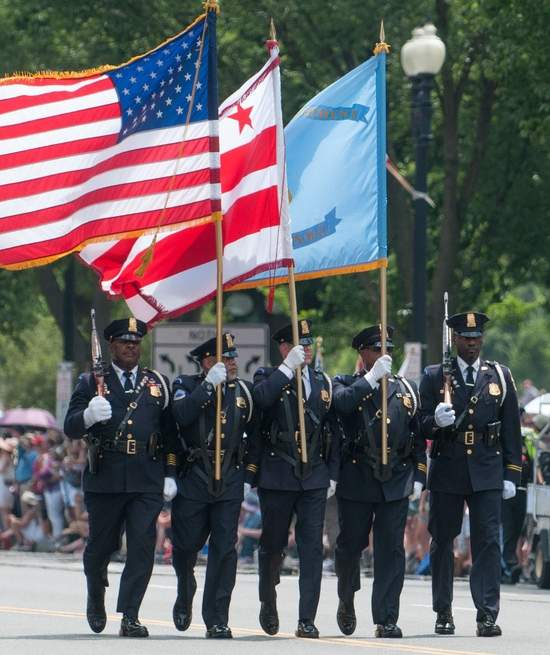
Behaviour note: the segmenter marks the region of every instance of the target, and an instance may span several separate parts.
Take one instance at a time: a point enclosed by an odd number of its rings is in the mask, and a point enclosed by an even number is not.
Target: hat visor
[[[301,337],[299,340],[299,344],[303,346],[311,345],[315,342],[314,341],[312,337]]]
[[[482,336],[483,332],[478,329],[477,330],[473,330],[455,329],[454,332],[460,336],[473,338]]]
[[[223,352],[222,351],[222,356],[226,358],[237,358],[238,356],[238,351],[235,349],[227,351]]]
[[[126,341],[139,342],[142,340],[142,336],[132,333],[124,333],[126,334],[117,335],[112,337],[112,340],[121,340]]]

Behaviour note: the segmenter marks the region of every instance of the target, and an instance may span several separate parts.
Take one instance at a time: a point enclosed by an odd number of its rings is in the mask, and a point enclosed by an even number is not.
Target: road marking
[[[397,643],[393,640],[389,643],[376,638],[368,639],[339,637],[335,638],[321,638],[314,640],[308,640],[308,646],[314,647],[315,644],[343,645],[351,647],[384,650],[389,650],[426,655],[495,655],[479,651],[470,651]],[[49,610],[36,608],[27,608],[11,606],[0,606],[0,613],[84,619],[87,615],[82,612]],[[232,628],[232,632],[236,634],[266,636],[262,630],[245,628]],[[155,625],[165,627],[174,627],[171,621],[143,618],[144,625]],[[192,623],[189,629],[204,632],[204,625]],[[295,638],[294,633],[281,633],[272,638]],[[108,621],[117,622],[121,619],[118,615],[108,615]],[[175,639],[180,638],[174,634]]]
[[[453,612],[455,610],[473,612],[477,612],[476,608],[466,607],[457,606],[453,605],[452,608]],[[409,604],[409,606],[414,607],[419,607],[432,609],[432,605],[428,604]]]

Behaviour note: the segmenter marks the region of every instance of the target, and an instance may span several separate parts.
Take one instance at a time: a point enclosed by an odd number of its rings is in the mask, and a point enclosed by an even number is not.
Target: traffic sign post
[[[180,374],[192,375],[200,372],[200,365],[188,354],[194,348],[207,340],[216,336],[215,326],[195,323],[166,323],[153,328],[153,368],[166,375],[171,381]],[[224,327],[224,331],[228,331],[235,335],[236,344],[238,352],[239,377],[251,380],[256,369],[267,364],[269,360],[269,335],[268,326],[264,324],[229,324]]]

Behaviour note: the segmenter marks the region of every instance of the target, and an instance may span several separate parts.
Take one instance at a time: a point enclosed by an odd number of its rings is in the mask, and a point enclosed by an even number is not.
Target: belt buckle
[[[126,442],[126,454],[131,455],[135,455],[136,453],[136,440],[132,439]]]
[[[474,445],[475,441],[475,432],[473,431],[466,431],[464,434],[464,443],[469,446]]]

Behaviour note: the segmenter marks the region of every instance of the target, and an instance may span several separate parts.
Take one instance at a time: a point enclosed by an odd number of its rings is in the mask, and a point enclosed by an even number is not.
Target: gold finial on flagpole
[[[271,17],[270,20],[270,40],[275,41],[277,40],[277,37],[275,25],[273,17]]]
[[[210,12],[211,11],[215,11],[217,16],[218,15],[220,14],[220,9],[219,5],[218,0],[204,0],[203,4],[203,8],[206,13]]]
[[[389,54],[390,50],[390,45],[385,42],[385,36],[384,23],[382,18],[380,28],[380,40],[375,46],[373,50],[373,54],[377,55],[381,53]]]

